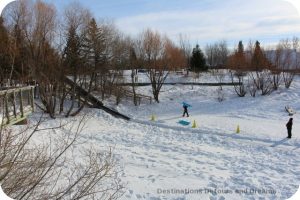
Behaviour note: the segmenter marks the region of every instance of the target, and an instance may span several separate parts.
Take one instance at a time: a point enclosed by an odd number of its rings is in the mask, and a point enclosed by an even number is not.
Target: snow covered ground
[[[89,119],[84,130],[81,134],[79,144],[76,148],[92,145],[100,149],[110,147],[114,148],[115,157],[123,170],[122,179],[126,187],[125,192],[122,199],[149,199],[153,200],[166,199],[214,199],[218,200],[227,199],[233,200],[248,199],[286,199],[292,196],[298,188],[300,183],[300,131],[299,114],[294,115],[293,138],[288,141],[285,125],[289,118],[284,109],[285,104],[300,112],[300,77],[297,77],[290,90],[282,89],[268,96],[263,96],[239,98],[235,95],[232,87],[224,87],[226,100],[221,103],[217,101],[216,87],[194,86],[167,86],[162,88],[161,103],[145,104],[135,108],[130,101],[125,101],[114,108],[133,118],[130,122],[115,118],[100,110],[87,109],[83,112],[88,113]],[[191,125],[186,127],[176,123],[181,119],[182,111],[181,101],[185,101],[193,106],[189,109],[191,122],[196,121],[198,127],[193,129]],[[150,87],[140,87],[138,92],[149,95],[151,91]],[[156,121],[150,121],[151,114],[156,116]],[[238,124],[240,128],[240,134],[235,134]]]
[[[110,146],[114,147],[117,158],[124,168],[123,181],[127,183],[127,190],[122,199],[260,199],[285,199],[295,193],[300,180],[299,157],[300,141],[271,140],[241,135],[227,134],[220,131],[206,129],[202,130],[198,129],[192,130],[146,123],[125,122],[121,120],[117,120],[100,111],[92,111],[94,116],[88,123],[88,127],[83,134],[84,139],[99,147]],[[173,189],[182,190],[187,189],[192,191],[203,190],[202,194],[161,194],[162,190],[171,190]],[[251,194],[251,190],[258,191],[263,189],[268,193],[276,192],[276,194]],[[248,191],[238,195],[235,190]],[[213,189],[218,189],[220,193],[215,193]],[[233,194],[224,194],[231,191]]]

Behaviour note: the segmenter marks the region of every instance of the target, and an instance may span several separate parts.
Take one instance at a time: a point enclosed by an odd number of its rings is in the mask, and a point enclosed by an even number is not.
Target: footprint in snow
[[[227,169],[219,166],[215,168],[221,170],[225,170]]]
[[[196,160],[194,161],[198,164],[204,164],[204,162]]]
[[[142,157],[136,157],[139,159],[143,161],[146,159]]]
[[[217,185],[213,183],[211,183],[207,186],[214,188],[217,188]]]

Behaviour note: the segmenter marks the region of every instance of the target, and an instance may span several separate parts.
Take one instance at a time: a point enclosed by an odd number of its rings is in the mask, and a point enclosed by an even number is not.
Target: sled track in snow
[[[173,199],[232,199],[236,200],[243,199],[285,199],[291,196],[295,192],[299,182],[299,170],[295,167],[290,166],[299,166],[299,158],[297,156],[300,149],[292,150],[296,147],[294,143],[285,144],[284,141],[264,140],[250,136],[245,140],[243,135],[232,135],[219,129],[209,128],[194,129],[167,125],[156,122],[142,121],[138,119],[132,119],[130,124],[119,120],[112,120],[111,117],[105,118],[100,114],[91,124],[98,124],[100,119],[103,125],[96,130],[90,131],[88,135],[84,135],[84,140],[88,140],[92,138],[94,143],[98,146],[102,145],[115,147],[116,156],[124,168],[124,181],[130,183],[123,199],[164,199],[164,196],[156,193],[157,188],[185,188],[192,183],[200,187],[217,188],[221,188],[228,189],[233,191],[240,188],[269,188],[278,191],[275,195],[265,196],[266,194],[258,195],[254,196],[250,195],[220,194],[216,196],[212,194],[177,196]],[[228,136],[236,136],[233,139]],[[141,189],[143,185],[147,189]]]
[[[194,129],[186,127],[176,127],[163,124],[161,124],[153,122],[148,122],[136,119],[132,119],[131,121],[137,123],[145,125],[153,126],[161,128],[174,130],[177,131],[184,131],[197,134],[202,134],[214,136],[215,135],[225,137],[236,140],[247,141],[258,143],[268,144],[264,146],[268,147],[275,147],[279,146],[294,147],[294,149],[292,150],[300,149],[300,143],[296,140],[292,145],[284,142],[289,140],[285,138],[278,140],[274,140],[261,138],[255,137],[251,137],[239,134],[229,133],[223,133],[219,131],[214,131],[214,135],[210,134],[211,130],[209,132],[207,128],[198,129]]]

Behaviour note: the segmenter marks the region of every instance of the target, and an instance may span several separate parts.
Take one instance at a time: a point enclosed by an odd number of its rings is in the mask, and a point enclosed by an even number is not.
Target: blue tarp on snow
[[[186,126],[190,124],[190,122],[189,121],[181,120],[179,121],[178,122],[178,123],[184,126]]]

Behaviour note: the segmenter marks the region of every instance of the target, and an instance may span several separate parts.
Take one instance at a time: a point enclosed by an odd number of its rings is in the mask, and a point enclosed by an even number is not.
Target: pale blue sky
[[[106,18],[113,19],[118,28],[123,32],[135,36],[147,27],[167,35],[175,41],[178,41],[178,36],[180,33],[189,37],[193,44],[198,42],[201,46],[222,39],[226,39],[230,45],[237,44],[240,39],[247,43],[249,39],[256,40],[260,40],[262,44],[267,45],[278,41],[283,38],[295,36],[300,37],[300,17],[295,7],[283,0],[185,0],[76,0],[85,7],[90,9],[96,18]],[[59,11],[69,4],[72,0],[46,0],[55,4]]]

